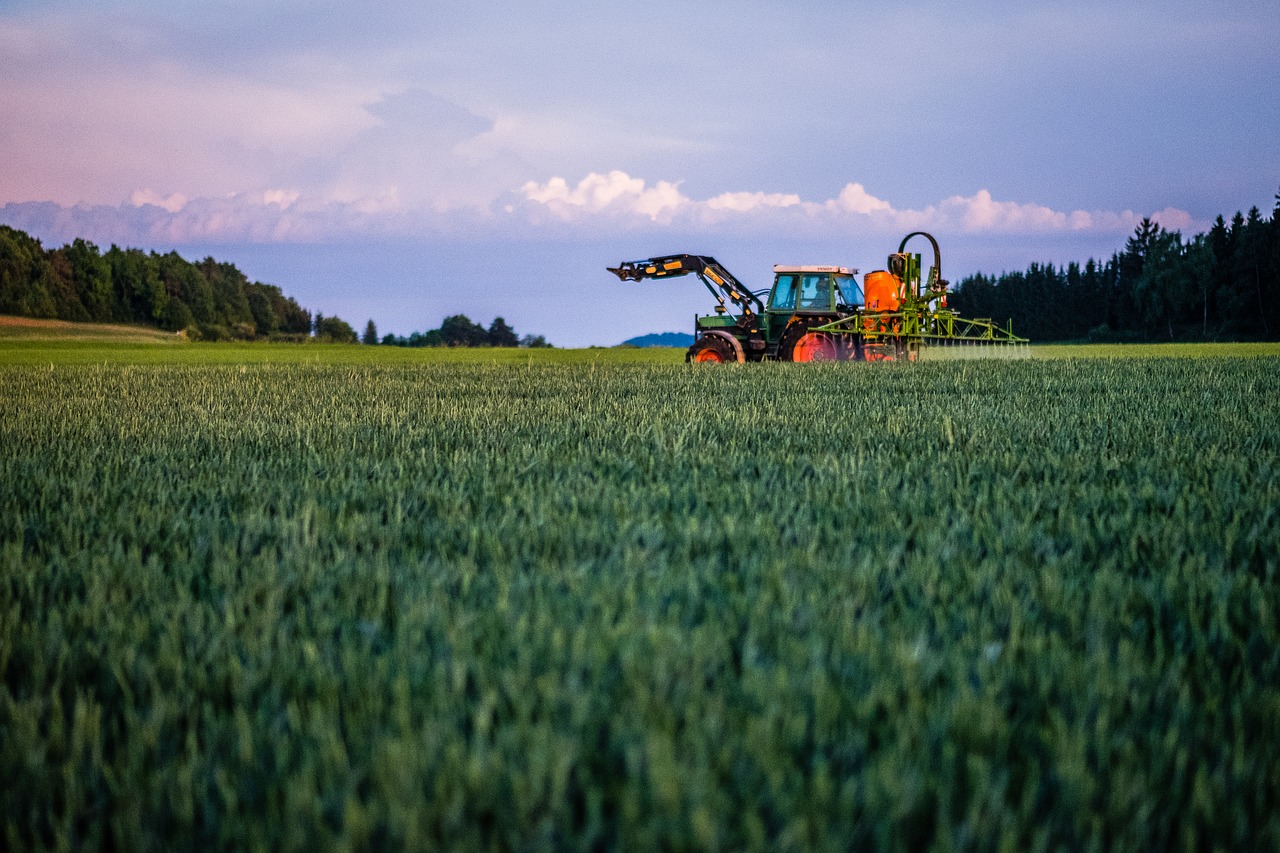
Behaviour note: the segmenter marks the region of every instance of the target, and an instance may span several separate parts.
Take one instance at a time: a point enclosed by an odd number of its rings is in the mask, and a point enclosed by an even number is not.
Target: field
[[[433,352],[356,348],[9,342],[0,344],[0,808],[8,848],[169,848],[888,849],[1277,849],[1280,838],[1280,354],[1276,346],[1043,350],[1027,361],[687,368],[674,351]]]

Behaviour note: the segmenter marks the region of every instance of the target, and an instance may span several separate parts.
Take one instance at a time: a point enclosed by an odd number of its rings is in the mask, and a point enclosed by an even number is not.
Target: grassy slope
[[[594,348],[590,349],[445,348],[435,349],[412,349],[396,347],[320,344],[224,343],[190,343],[179,346],[159,346],[148,344],[64,341],[55,343],[0,340],[0,366],[69,366],[95,364],[249,365],[254,364],[370,365],[427,364],[491,365],[626,364],[675,364],[684,362],[684,350]]]
[[[0,315],[0,365],[173,364],[326,364],[357,365],[392,364],[481,364],[485,365],[572,364],[666,364],[683,362],[684,348],[594,348],[572,349],[442,348],[421,349],[354,345],[271,343],[192,343],[182,336],[151,328],[125,325],[81,323]]]
[[[181,335],[148,327],[117,324],[81,323],[56,320],[0,315],[0,343],[7,344],[18,342],[46,344],[85,343],[108,344],[134,344],[139,343],[172,345],[186,342]]]

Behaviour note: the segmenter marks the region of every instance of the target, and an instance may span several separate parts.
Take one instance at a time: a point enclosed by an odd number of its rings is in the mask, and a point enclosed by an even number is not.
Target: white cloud
[[[890,203],[870,195],[865,189],[861,183],[852,183],[845,186],[834,200],[834,204],[841,209],[851,212],[865,214],[871,214],[892,211]]]
[[[680,193],[678,184],[660,180],[654,187],[648,187],[643,179],[633,178],[621,171],[615,170],[604,175],[591,173],[571,188],[563,178],[555,177],[543,184],[530,181],[521,186],[521,191],[528,200],[545,206],[558,217],[564,219],[578,219],[583,213],[591,215],[605,214],[638,215],[653,221],[670,218],[670,214],[687,207],[691,201]]]
[[[996,199],[984,188],[969,196],[952,195],[922,209],[896,208],[889,202],[870,194],[861,183],[849,183],[830,199],[806,202],[798,194],[743,191],[722,193],[701,201],[680,193],[679,184],[662,180],[650,187],[646,181],[615,169],[607,174],[591,173],[571,187],[564,178],[554,177],[544,183],[526,182],[521,188],[524,204],[508,206],[507,211],[518,215],[522,210],[532,221],[541,221],[538,209],[550,211],[555,219],[589,228],[595,225],[613,230],[628,219],[638,224],[657,222],[676,226],[726,231],[767,226],[784,233],[789,229],[812,233],[813,229],[846,230],[851,221],[871,231],[896,231],[921,228],[977,235],[1043,235],[1081,233],[1128,233],[1142,217],[1133,211],[1059,211],[1042,204]],[[1184,211],[1169,209],[1151,215],[1166,227],[1187,231],[1208,228]]]
[[[801,205],[801,197],[796,194],[789,194],[754,192],[731,192],[721,194],[710,199],[705,203],[709,209],[719,211],[723,210],[744,213],[763,208],[783,208]]]
[[[1068,224],[1068,215],[1041,205],[1025,204],[1009,201],[1000,202],[993,199],[989,191],[983,189],[970,198],[956,196],[948,199],[943,203],[943,207],[951,207],[960,212],[965,230],[971,232],[1002,230],[1064,230]]]

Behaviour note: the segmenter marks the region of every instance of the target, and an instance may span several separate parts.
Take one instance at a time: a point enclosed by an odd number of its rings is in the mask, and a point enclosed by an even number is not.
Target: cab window
[[[836,275],[835,280],[840,296],[840,300],[843,304],[851,307],[864,305],[864,297],[863,290],[854,276]]]
[[[796,298],[796,276],[788,274],[779,274],[776,279],[770,304],[770,309],[794,310]]]
[[[798,310],[831,310],[831,298],[830,279],[827,274],[806,274],[801,277]]]

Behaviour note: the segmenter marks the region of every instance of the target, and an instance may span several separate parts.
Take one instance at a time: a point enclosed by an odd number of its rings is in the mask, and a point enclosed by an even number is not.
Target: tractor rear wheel
[[[796,362],[810,362],[833,361],[837,360],[838,352],[835,340],[831,335],[818,332],[807,332],[795,341],[791,351],[791,361]]]
[[[837,340],[836,336],[823,332],[815,332],[799,329],[794,329],[784,337],[780,351],[782,361],[805,362],[847,360],[853,355],[844,351],[848,348],[841,345],[847,342]]]
[[[686,363],[724,363],[735,362],[737,358],[730,343],[721,337],[708,335],[701,338],[690,347],[686,355]]]

